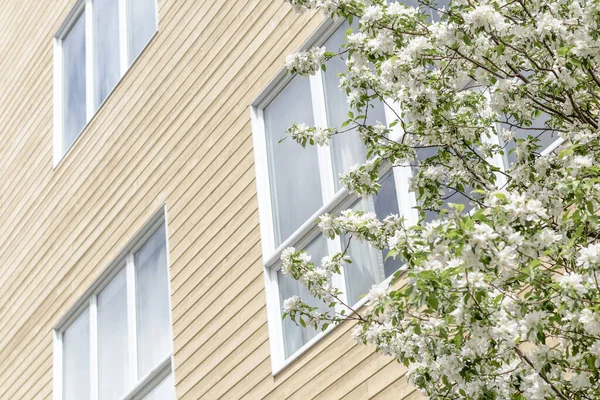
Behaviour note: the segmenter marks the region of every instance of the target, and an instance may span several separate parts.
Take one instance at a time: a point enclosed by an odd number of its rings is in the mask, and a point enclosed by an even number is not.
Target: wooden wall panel
[[[176,392],[180,399],[382,398],[417,398],[418,394],[406,383],[405,368],[353,341],[349,334],[353,323],[343,323],[275,377],[271,369],[249,106],[281,69],[286,55],[300,47],[324,20],[321,15],[297,14],[282,0],[158,0],[159,30],[98,111],[56,169],[52,166],[53,104],[53,36],[76,0],[1,0],[0,5],[0,158],[0,307],[0,399],[52,399],[52,329],[156,211],[166,203],[168,219]]]

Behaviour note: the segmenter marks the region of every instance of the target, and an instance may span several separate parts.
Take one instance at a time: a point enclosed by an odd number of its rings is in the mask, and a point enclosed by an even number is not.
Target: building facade
[[[411,399],[420,397],[406,382],[405,367],[352,340],[350,320],[322,334],[299,329],[280,320],[281,299],[302,290],[276,272],[281,248],[293,245],[327,253],[340,245],[322,240],[313,225],[318,212],[356,206],[388,211],[410,202],[402,189],[405,177],[389,171],[391,198],[363,204],[341,191],[333,177],[361,154],[349,144],[333,144],[331,149],[307,151],[297,160],[276,145],[285,125],[298,119],[321,124],[335,123],[337,85],[327,73],[310,80],[295,79],[282,72],[285,56],[309,44],[338,40],[347,27],[318,15],[296,13],[284,0],[204,1],[182,0],[5,0],[0,8],[0,125],[2,133],[0,172],[2,178],[0,226],[0,399],[291,399]],[[364,261],[362,274],[339,282],[357,302],[366,287],[385,280],[396,268],[370,249],[355,249]],[[282,173],[278,165],[292,165]]]

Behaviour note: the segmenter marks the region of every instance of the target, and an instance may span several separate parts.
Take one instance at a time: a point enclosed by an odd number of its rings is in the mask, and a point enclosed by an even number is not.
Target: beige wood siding
[[[55,170],[52,166],[53,120],[53,36],[73,5],[74,0],[4,0],[0,2],[0,187],[0,399],[48,399],[52,397],[52,329],[130,240],[163,204],[167,205],[176,391],[178,399],[281,399],[285,398],[356,399],[411,399],[418,395],[406,383],[405,368],[353,341],[349,334],[351,323],[342,324],[274,378],[271,372],[249,106],[279,71],[286,55],[299,47],[317,29],[323,17],[296,13],[282,0],[159,0],[159,31],[107,99]]]

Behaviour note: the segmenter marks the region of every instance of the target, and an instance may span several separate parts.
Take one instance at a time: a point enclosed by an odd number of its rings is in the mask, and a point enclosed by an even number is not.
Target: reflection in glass
[[[129,21],[129,60],[130,64],[134,61],[149,41],[157,29],[156,14],[156,0],[128,0],[127,6]]]
[[[347,70],[344,59],[337,56],[328,61],[326,70],[323,74],[324,90],[326,101],[328,126],[340,129],[343,123],[347,120],[350,109],[345,91],[339,88],[339,74]],[[342,187],[339,181],[339,175],[348,171],[353,165],[366,162],[366,147],[360,138],[357,129],[334,136],[330,142],[333,160],[336,191]],[[328,51],[338,52],[343,50],[341,47],[344,42],[346,30],[351,26],[345,21],[324,44]],[[374,125],[378,122],[385,123],[385,116],[383,104],[379,102],[373,102],[374,107],[369,108],[367,114],[367,124]]]
[[[395,272],[402,264],[401,260],[391,258],[385,260],[389,251],[385,249],[381,251],[371,247],[366,242],[362,243],[352,238],[347,252],[353,262],[345,267],[345,274],[347,297],[350,304],[354,304],[369,292],[373,284],[380,283]],[[399,214],[398,203],[393,173],[390,171],[380,179],[381,188],[377,196],[359,201],[352,209],[357,210],[366,210],[375,211],[378,218],[382,219],[391,214]],[[348,244],[348,236],[342,234],[341,239],[342,249]]]
[[[119,0],[94,0],[94,42],[95,92],[95,108],[98,108],[116,84],[120,77],[119,48]]]
[[[127,380],[129,364],[128,359],[127,311],[126,276],[125,269],[122,269],[102,291],[97,297],[98,311],[98,359],[99,381],[99,397],[104,400],[120,399],[126,392],[128,387]]]
[[[303,123],[310,126],[314,125],[309,79],[295,76],[264,110],[272,203],[275,227],[275,246],[279,245],[285,240],[313,214],[317,211],[322,204],[321,184],[318,164],[317,147],[309,145],[304,149],[289,137],[283,140],[286,136],[285,131],[294,123]]]
[[[85,30],[85,11],[77,20],[72,28],[62,41],[64,94],[63,126],[63,151],[66,151],[72,144],[78,136],[86,123],[86,61]]]
[[[136,290],[138,361],[138,377],[142,378],[154,367],[164,360],[171,352],[171,325],[169,315],[169,287],[166,254],[166,247],[165,228],[163,223],[137,252],[134,257]]]
[[[87,308],[76,319],[63,334],[63,400],[78,400],[90,398],[90,345],[89,341],[90,333],[89,327],[90,323],[89,318],[89,312]]]
[[[289,357],[320,332],[312,328],[299,326],[290,319],[286,317],[283,321],[283,334],[285,353],[285,357]],[[299,282],[289,275],[285,275],[279,270],[277,274],[280,298],[280,306],[287,298],[297,295],[308,305],[320,308],[322,312],[327,311],[327,306],[319,300],[313,297],[307,289]],[[328,254],[327,241],[322,235],[318,235],[305,249],[312,258],[312,262],[318,265],[323,257]]]
[[[514,139],[525,139],[530,136],[537,139],[537,145],[541,147],[536,151],[540,153],[546,148],[556,141],[559,137],[553,130],[548,127],[548,123],[550,119],[550,115],[544,113],[532,121],[531,127],[527,128],[519,128],[511,127],[506,124],[500,124],[503,128],[514,130]],[[506,143],[504,152],[505,154],[505,165],[508,169],[517,159],[516,149],[517,145],[515,140],[511,140]],[[513,120],[509,120],[509,123],[516,124]]]

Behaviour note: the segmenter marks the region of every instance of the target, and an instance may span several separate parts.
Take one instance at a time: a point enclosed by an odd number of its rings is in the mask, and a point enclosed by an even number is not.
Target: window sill
[[[316,344],[326,337],[342,323],[348,321],[349,314],[348,316],[347,314],[343,321],[339,324],[329,326],[326,330],[319,333],[289,357],[280,365],[273,368],[272,375],[275,378],[291,365],[299,358],[306,353]],[[363,308],[367,306],[367,297],[366,295],[351,308],[360,313]],[[393,274],[377,285],[379,287],[388,288],[395,274]],[[405,264],[396,271],[402,274],[406,267]]]
[[[141,399],[148,394],[165,379],[168,375],[172,373],[172,357],[171,355],[166,358],[157,366],[146,374],[130,392],[121,398],[121,400],[136,400]]]

